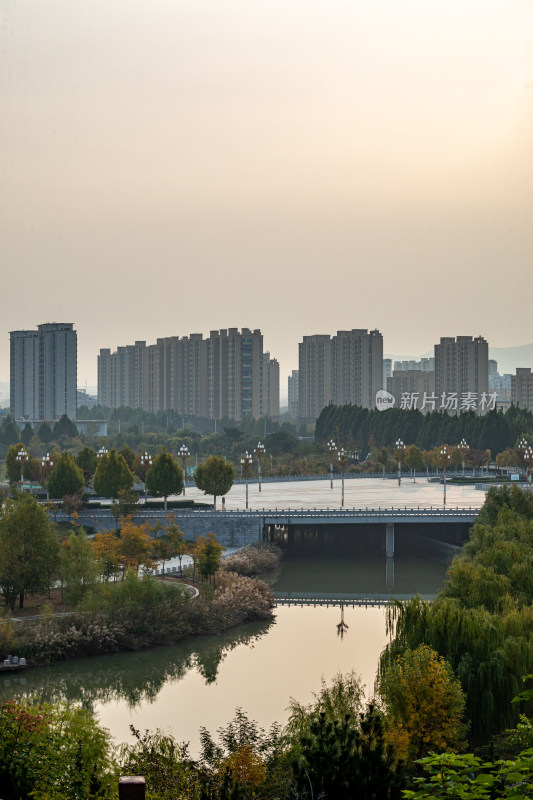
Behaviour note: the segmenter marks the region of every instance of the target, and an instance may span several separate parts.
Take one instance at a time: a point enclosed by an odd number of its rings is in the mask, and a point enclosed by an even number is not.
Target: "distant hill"
[[[489,347],[489,358],[494,359],[498,362],[498,371],[500,374],[509,373],[515,374],[517,367],[529,367],[533,369],[533,343],[525,345],[505,348],[495,347]]]
[[[4,408],[9,406],[10,398],[10,391],[8,382],[0,382],[0,408]]]

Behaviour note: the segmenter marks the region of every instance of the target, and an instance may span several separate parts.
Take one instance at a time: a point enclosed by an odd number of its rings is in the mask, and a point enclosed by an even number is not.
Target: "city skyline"
[[[9,381],[9,331],[32,328],[36,321],[74,319],[78,335],[78,384],[96,387],[98,350],[132,342],[232,327],[261,328],[266,349],[279,360],[282,392],[288,375],[298,366],[298,343],[302,337],[358,328],[380,328],[386,354],[419,358],[444,336],[484,335],[491,349],[531,343],[529,297],[533,251],[533,6],[517,0],[393,4],[392,0],[346,4],[272,0],[268,3],[159,0],[146,4],[49,0],[39,6],[5,3],[0,11],[3,42],[0,65],[3,118],[0,132],[0,236],[4,268],[4,340],[0,346],[0,381]]]

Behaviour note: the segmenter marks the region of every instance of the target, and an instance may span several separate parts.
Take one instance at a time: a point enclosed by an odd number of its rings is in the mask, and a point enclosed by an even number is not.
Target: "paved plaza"
[[[417,478],[416,482],[406,477],[398,487],[397,479],[363,478],[345,480],[345,508],[438,507],[443,507],[443,484],[429,481],[424,477]],[[249,507],[254,510],[267,509],[314,509],[341,508],[341,478],[335,478],[332,490],[329,480],[289,481],[263,483],[261,494],[256,480],[249,482]],[[447,484],[447,507],[478,508],[484,503],[486,491],[476,489],[473,485],[461,486]],[[236,484],[226,496],[226,508],[228,510],[245,510],[245,484]],[[186,498],[205,502],[207,497],[194,486],[186,488]],[[222,508],[221,498],[217,498],[217,510]]]

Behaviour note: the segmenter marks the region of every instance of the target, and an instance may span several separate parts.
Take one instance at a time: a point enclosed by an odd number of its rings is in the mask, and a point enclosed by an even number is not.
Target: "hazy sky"
[[[52,321],[74,322],[79,336],[78,384],[96,385],[96,361],[99,348],[226,327],[261,327],[266,348],[280,360],[282,384],[297,362],[297,345],[302,336],[352,328],[380,328],[386,352],[418,355],[429,350],[442,335],[483,334],[493,346],[511,346],[533,341],[533,0],[142,0],[0,0],[0,244],[3,343],[0,348],[0,380],[9,380],[9,331]]]

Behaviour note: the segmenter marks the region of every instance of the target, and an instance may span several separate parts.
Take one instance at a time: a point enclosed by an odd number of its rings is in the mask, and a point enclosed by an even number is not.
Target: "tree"
[[[115,580],[119,567],[119,539],[117,535],[114,531],[102,531],[94,535],[93,544],[97,563],[101,575],[107,580],[113,576]]]
[[[449,750],[454,753],[464,745],[466,729],[463,719],[466,701],[461,685],[447,661],[427,645],[421,645],[414,650],[408,649],[390,664],[380,679],[379,690],[385,709],[387,736],[394,745],[397,756],[413,761],[422,757],[434,750]]]
[[[4,420],[0,429],[0,439],[1,443],[8,447],[15,444],[20,441],[20,433],[15,421],[9,414]]]
[[[83,473],[86,487],[89,486],[90,482],[94,475],[96,470],[98,461],[96,451],[86,445],[78,454],[76,457],[76,463]]]
[[[19,451],[24,450],[24,446],[20,441],[16,444],[11,444],[6,455],[5,461],[7,477],[9,481],[12,485],[17,483],[21,478],[21,465],[17,458]]]
[[[39,504],[30,494],[19,494],[15,500],[7,500],[3,508],[3,515],[0,521],[0,584],[6,604],[13,610],[18,595],[20,608],[22,608],[25,592],[34,593],[47,591],[52,583],[53,572],[56,567],[59,543],[56,531],[49,519],[45,508]]]
[[[132,488],[134,476],[121,455],[117,455],[116,451],[113,448],[109,453],[105,453],[99,458],[94,477],[93,485],[96,493],[105,497],[116,498],[121,490]]]
[[[52,705],[31,699],[10,700],[0,705],[0,783],[4,800],[28,800],[35,797],[62,800],[85,800],[90,797],[105,799],[115,796],[113,790],[116,779],[115,766],[111,756],[111,743],[108,731],[98,725],[89,710],[61,703]]]
[[[151,542],[148,531],[150,526],[146,523],[139,526],[135,525],[130,518],[126,518],[123,523],[117,547],[119,563],[124,578],[127,570],[131,569],[135,572],[137,572],[141,564],[150,569],[153,569],[152,549]]]
[[[216,573],[219,567],[222,553],[225,548],[217,541],[215,533],[208,533],[206,537],[199,537],[195,549],[195,558],[198,571],[202,577],[208,579]]]
[[[216,498],[228,493],[232,487],[235,476],[235,467],[231,462],[227,462],[221,457],[212,455],[205,462],[198,464],[194,476],[195,483],[198,489],[214,496],[214,507],[216,510]]]
[[[422,451],[415,445],[409,445],[406,449],[404,460],[407,467],[413,471],[413,478],[416,482],[416,471],[420,470],[424,467],[425,463],[424,457]]]
[[[118,492],[117,498],[117,502],[113,503],[111,510],[111,514],[115,517],[117,528],[119,527],[120,521],[126,517],[133,515],[137,507],[139,498],[138,494],[129,489],[123,489]]]
[[[74,605],[78,603],[89,586],[93,585],[97,576],[97,569],[93,544],[82,529],[77,533],[72,532],[68,538],[61,546],[60,563],[60,574],[62,583],[66,588],[66,598],[68,602]]]
[[[152,465],[146,474],[146,483],[147,491],[152,495],[158,497],[164,497],[164,508],[167,509],[167,499],[169,495],[182,493],[183,485],[183,474],[181,469],[174,457],[163,447],[163,451],[154,460]]]
[[[129,445],[125,445],[119,450],[119,454],[122,455],[128,466],[133,473],[134,470],[135,454]]]
[[[62,498],[68,495],[77,495],[82,493],[85,487],[85,482],[83,473],[71,454],[67,452],[63,452],[58,455],[51,473],[48,480],[48,491],[52,498]]]
[[[48,422],[44,421],[40,425],[37,430],[36,433],[40,440],[45,444],[49,444],[52,440],[54,438],[52,430]]]
[[[55,425],[53,431],[53,438],[57,441],[60,437],[73,438],[78,437],[78,430],[75,423],[69,418],[67,414],[63,414],[59,420]]]

